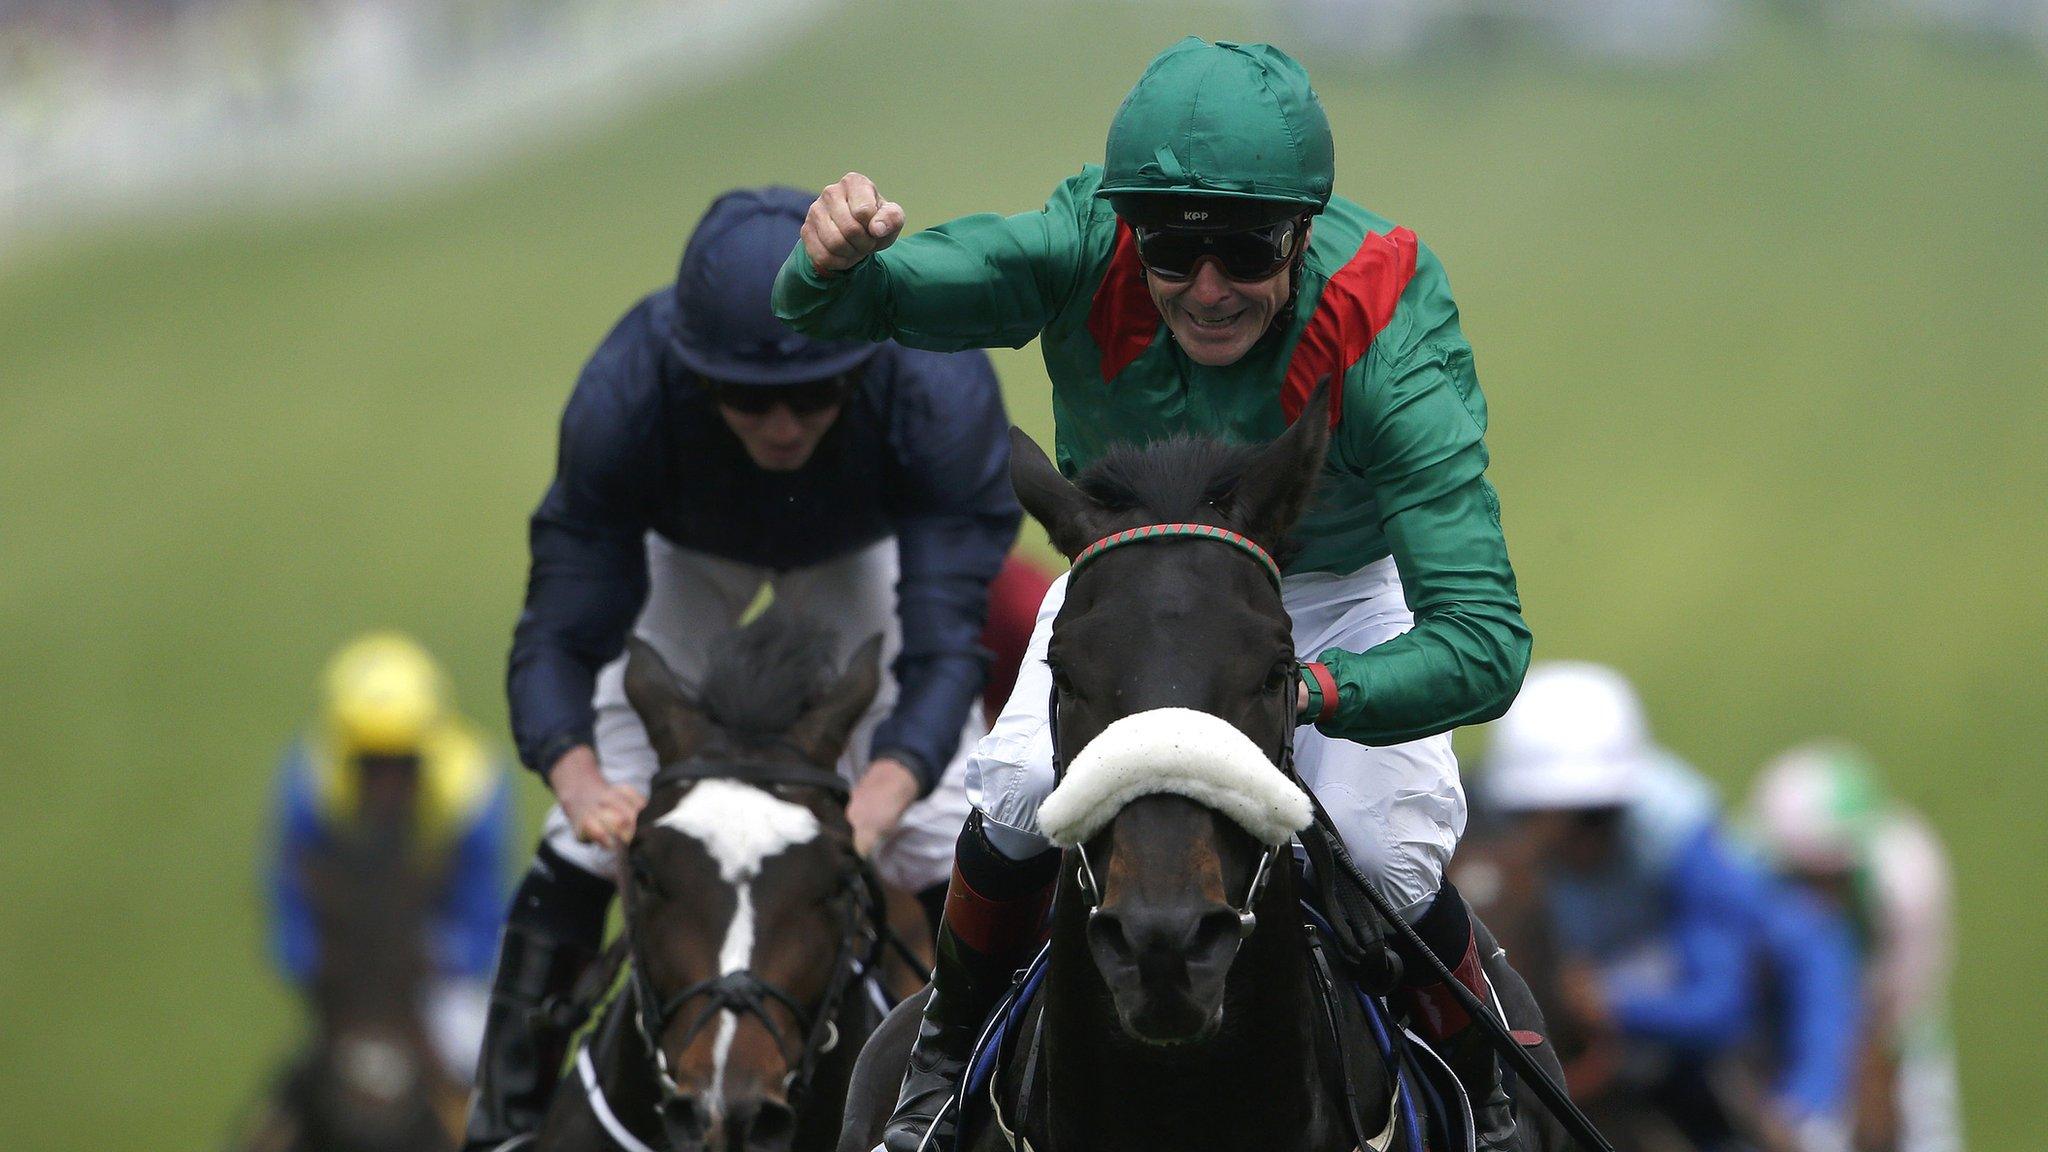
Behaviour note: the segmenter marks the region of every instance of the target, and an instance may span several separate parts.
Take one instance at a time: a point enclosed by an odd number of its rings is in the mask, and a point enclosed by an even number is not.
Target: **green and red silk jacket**
[[[817,337],[884,339],[935,350],[1024,345],[1038,337],[1053,389],[1057,463],[1071,476],[1119,442],[1140,442],[1179,432],[1245,442],[1269,441],[1299,415],[1318,379],[1342,377],[1331,398],[1332,439],[1316,503],[1295,530],[1300,547],[1287,572],[1349,573],[1391,554],[1417,626],[1361,654],[1330,650],[1320,654],[1340,689],[1336,713],[1318,725],[1326,734],[1377,745],[1407,741],[1499,716],[1513,699],[1527,666],[1531,645],[1502,533],[1497,496],[1486,479],[1485,404],[1442,266],[1413,234],[1339,197],[1315,220],[1293,312],[1235,364],[1211,368],[1191,362],[1172,339],[1147,290],[1130,231],[1095,194],[1102,172],[1092,165],[1060,185],[1041,212],[971,215],[910,235],[839,276],[821,277],[798,246],[777,277],[773,299],[778,316]]]

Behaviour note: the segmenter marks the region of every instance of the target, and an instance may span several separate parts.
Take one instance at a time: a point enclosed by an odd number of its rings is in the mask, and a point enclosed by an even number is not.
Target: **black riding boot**
[[[1505,1088],[1502,1064],[1487,1032],[1476,1024],[1425,959],[1404,955],[1404,988],[1411,1018],[1456,1075],[1472,1106],[1475,1141],[1481,1152],[1497,1152],[1515,1147],[1515,1113]],[[1490,1007],[1497,1003],[1483,966],[1470,913],[1460,894],[1446,881],[1434,903],[1414,925],[1418,934],[1459,983]]]
[[[1058,871],[1059,853],[1052,849],[1024,861],[1011,861],[989,844],[976,811],[962,830],[936,945],[937,959],[930,992],[895,1109],[884,1131],[883,1143],[890,1152],[951,1150],[956,1111],[945,1107],[957,1092],[974,1043],[987,1018],[1040,937],[1045,912]]]
[[[566,1017],[563,1000],[599,950],[613,885],[565,861],[543,842],[513,902],[500,949],[464,1145],[465,1152],[487,1152],[535,1131],[547,1110],[571,1037],[583,1021]]]

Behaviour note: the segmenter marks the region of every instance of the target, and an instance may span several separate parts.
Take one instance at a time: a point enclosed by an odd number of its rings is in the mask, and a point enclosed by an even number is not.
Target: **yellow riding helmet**
[[[334,751],[343,756],[417,754],[430,736],[444,721],[449,707],[445,674],[424,648],[410,638],[392,631],[369,634],[348,644],[330,662],[324,675],[325,718]]]

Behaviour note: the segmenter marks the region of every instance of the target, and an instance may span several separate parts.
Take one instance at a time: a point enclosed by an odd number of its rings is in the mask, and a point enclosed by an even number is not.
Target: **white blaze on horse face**
[[[675,830],[698,841],[719,867],[722,879],[736,885],[757,876],[766,861],[784,850],[813,840],[820,829],[815,815],[803,806],[774,796],[759,788],[733,780],[707,779],[692,787],[675,807],[656,822],[657,826]]]
[[[800,805],[774,796],[762,789],[732,780],[708,779],[693,786],[670,812],[656,820],[657,827],[673,830],[696,840],[719,868],[721,879],[735,887],[735,910],[719,952],[720,975],[748,969],[756,936],[750,883],[772,857],[815,838],[821,828],[814,813]],[[713,1074],[707,1102],[713,1116],[722,1116],[725,1072],[737,1028],[737,1016],[729,1010],[721,1012],[713,1042]]]

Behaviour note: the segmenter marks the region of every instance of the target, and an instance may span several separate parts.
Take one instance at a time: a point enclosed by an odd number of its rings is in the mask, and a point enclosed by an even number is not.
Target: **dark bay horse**
[[[1057,757],[1067,773],[1039,815],[1056,842],[1053,812],[1100,741],[1136,748],[1121,769],[1139,783],[1127,788],[1102,775],[1073,808],[1094,811],[1073,825],[1053,908],[1048,975],[1018,1051],[991,1087],[991,1106],[964,1113],[963,1148],[1068,1152],[1080,1149],[1312,1149],[1327,1152],[1402,1145],[1393,1081],[1351,996],[1334,997],[1335,1022],[1312,990],[1317,977],[1285,839],[1307,813],[1272,822],[1292,784],[1279,768],[1295,735],[1296,652],[1274,572],[1250,549],[1221,537],[1235,533],[1276,554],[1309,499],[1328,438],[1324,422],[1304,419],[1273,443],[1257,450],[1186,439],[1113,454],[1070,485],[1027,437],[1013,436],[1012,477],[1021,501],[1071,559],[1112,534],[1157,523],[1209,527],[1101,552],[1075,568],[1050,641]],[[869,1152],[894,1101],[915,1019],[906,1006],[895,1013],[862,1054],[840,1152]],[[1207,765],[1210,788],[1192,787],[1174,758]]]
[[[430,973],[425,934],[434,883],[412,853],[409,821],[391,820],[349,830],[302,864],[320,939],[319,963],[310,994],[315,1027],[313,1040],[286,1073],[253,1132],[237,1146],[250,1152],[453,1152],[465,1093],[441,1064],[427,1032],[421,1007]]]
[[[718,649],[700,697],[687,696],[658,653],[636,640],[629,647],[625,689],[662,761],[627,855],[623,891],[628,978],[577,1056],[537,1137],[539,1149],[801,1152],[833,1145],[853,1059],[882,1014],[862,970],[882,962],[890,917],[871,871],[855,856],[844,811],[845,787],[833,770],[843,745],[879,687],[879,637],[862,647],[844,673],[834,674],[831,637],[800,619],[771,610]],[[923,976],[898,960],[899,978],[914,988]]]

